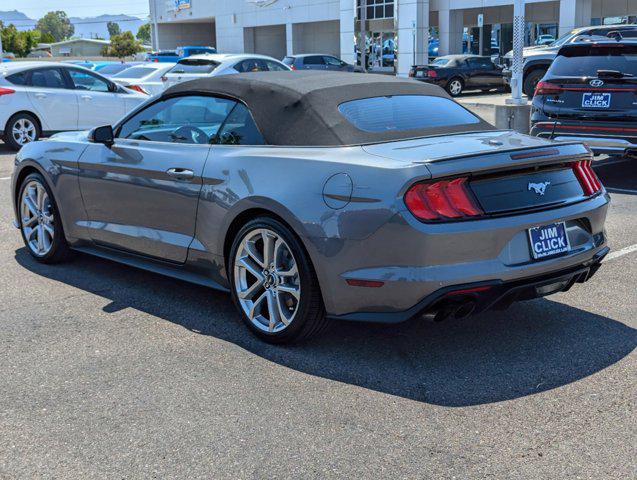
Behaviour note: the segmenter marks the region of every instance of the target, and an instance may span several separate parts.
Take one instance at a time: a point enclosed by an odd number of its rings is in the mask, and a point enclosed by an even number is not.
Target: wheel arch
[[[8,119],[6,123],[1,130],[4,134],[11,119],[13,119],[16,115],[23,114],[27,114],[33,117],[36,121],[38,125],[40,135],[42,135],[43,129],[43,125],[42,121],[39,116],[35,112],[27,110],[21,110],[12,114]]]

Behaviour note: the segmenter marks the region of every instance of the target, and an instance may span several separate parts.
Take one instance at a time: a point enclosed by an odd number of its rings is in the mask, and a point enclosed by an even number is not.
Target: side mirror
[[[93,128],[88,135],[88,141],[92,143],[100,143],[105,145],[110,148],[114,143],[114,135],[113,131],[112,126],[108,125]]]
[[[113,83],[109,83],[108,86],[108,91],[112,93],[114,93],[118,91],[119,89],[117,84]]]

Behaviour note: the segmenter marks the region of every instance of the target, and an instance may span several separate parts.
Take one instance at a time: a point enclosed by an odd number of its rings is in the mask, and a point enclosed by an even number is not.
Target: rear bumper
[[[545,296],[555,293],[567,291],[576,283],[583,283],[587,281],[597,272],[603,259],[610,251],[609,247],[602,247],[591,259],[569,268],[543,275],[531,277],[513,281],[487,281],[456,285],[442,288],[428,295],[410,309],[401,312],[381,313],[357,313],[330,317],[338,320],[369,321],[383,323],[398,323],[427,314],[442,316],[454,315],[463,316],[480,313],[490,310],[504,310],[517,301],[528,300]]]
[[[607,126],[596,124],[586,123],[572,123],[558,122],[553,129],[553,122],[538,122],[532,125],[530,134],[537,137],[550,138],[557,141],[569,142],[576,141],[586,143],[596,155],[616,155],[623,156],[627,154],[637,152],[637,127],[634,132],[624,132],[629,127],[619,126]]]

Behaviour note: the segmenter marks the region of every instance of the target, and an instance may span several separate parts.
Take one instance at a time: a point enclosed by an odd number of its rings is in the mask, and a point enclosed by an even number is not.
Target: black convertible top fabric
[[[436,86],[413,80],[386,75],[355,73],[305,71],[301,72],[259,72],[207,77],[178,84],[169,88],[163,93],[163,97],[188,93],[203,93],[219,95],[239,100],[248,106],[267,144],[285,146],[335,146],[368,144],[394,140],[468,131],[478,131],[495,130],[492,126],[481,119],[479,123],[448,127],[378,132],[368,132],[360,130],[346,120],[338,110],[339,104],[347,101],[372,97],[399,95],[423,95],[450,98],[444,90]]]

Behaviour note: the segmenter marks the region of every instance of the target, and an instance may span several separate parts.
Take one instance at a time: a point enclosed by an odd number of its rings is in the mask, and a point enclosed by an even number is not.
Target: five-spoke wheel
[[[322,301],[314,271],[301,244],[288,228],[272,218],[264,217],[249,221],[238,233],[231,248],[229,271],[233,297],[244,319],[253,332],[266,340],[280,343],[294,341],[307,337],[317,332],[325,323]]]
[[[31,114],[25,113],[19,113],[10,118],[6,125],[4,133],[4,139],[8,146],[15,150],[19,150],[23,146],[28,143],[38,140],[40,136],[40,131],[39,126],[36,120]]]
[[[47,263],[59,261],[68,254],[68,247],[62,231],[61,224],[56,217],[56,208],[54,199],[43,177],[38,173],[32,173],[23,180],[19,192],[19,204],[20,226],[23,239],[32,256],[38,260]]]

